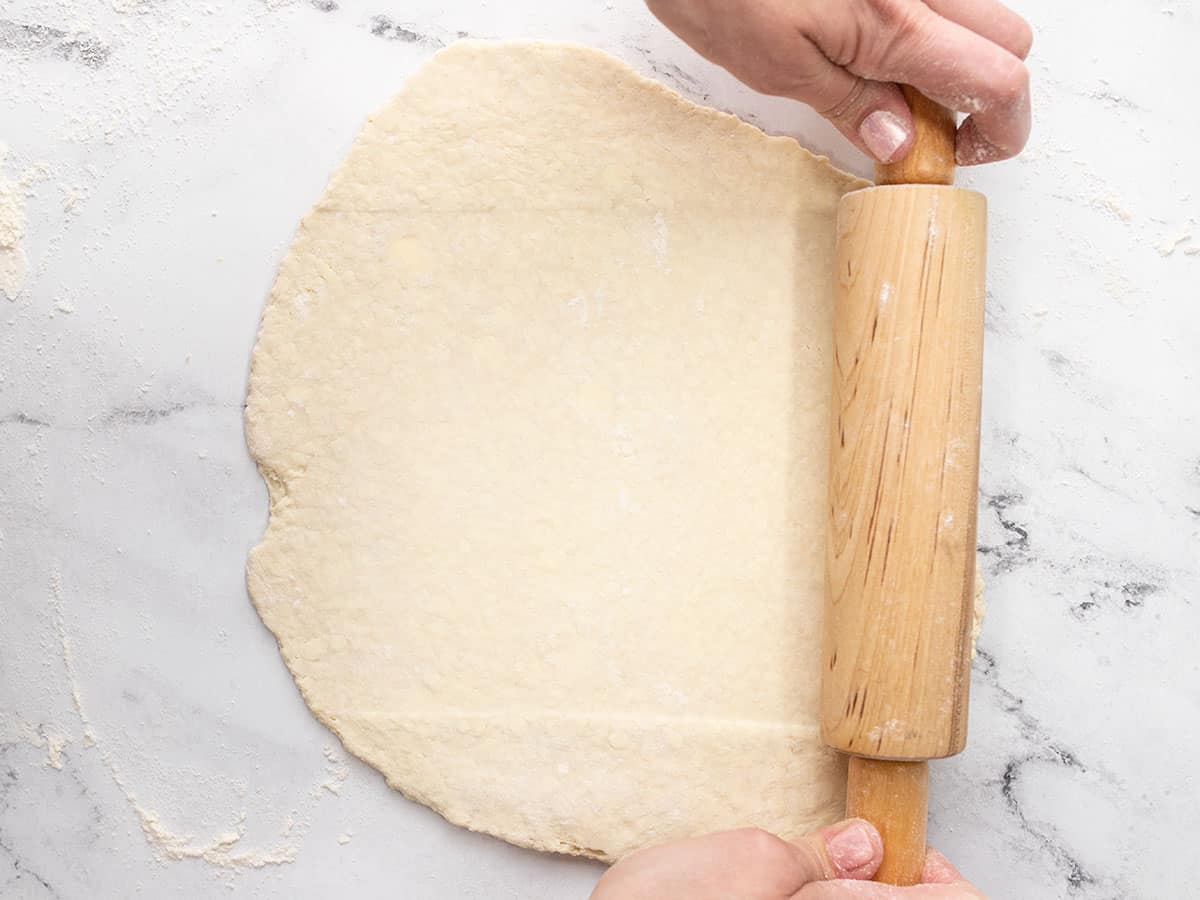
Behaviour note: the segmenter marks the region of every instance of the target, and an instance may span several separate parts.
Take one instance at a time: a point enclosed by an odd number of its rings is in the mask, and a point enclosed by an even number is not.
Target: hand
[[[877,829],[862,820],[851,819],[826,828],[793,845],[760,829],[741,829],[667,844],[634,853],[611,868],[598,883],[590,900],[985,900],[984,895],[967,883],[944,857],[931,849],[927,856],[922,886],[898,888],[867,881],[882,862],[883,846]]]
[[[881,162],[893,162],[905,156],[913,140],[912,118],[906,101],[894,82],[912,85],[939,104],[969,114],[958,130],[956,154],[959,165],[972,165],[1009,158],[1023,149],[1030,131],[1029,75],[1023,62],[1033,41],[1030,27],[1022,18],[995,0],[656,0],[646,0],[651,12],[697,51],[758,91],[804,101],[823,115],[859,148]]]

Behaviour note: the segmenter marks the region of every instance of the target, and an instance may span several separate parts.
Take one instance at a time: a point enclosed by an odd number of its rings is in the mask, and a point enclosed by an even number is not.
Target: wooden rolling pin
[[[916,145],[901,163],[877,167],[877,185],[843,197],[838,216],[834,365],[826,568],[826,607],[821,726],[824,743],[849,755],[848,814],[872,821],[884,837],[884,861],[875,879],[897,885],[919,883],[925,854],[928,760],[960,753],[966,737],[973,612],[985,257],[986,202],[980,194],[953,187],[955,116],[905,87],[916,124]]]

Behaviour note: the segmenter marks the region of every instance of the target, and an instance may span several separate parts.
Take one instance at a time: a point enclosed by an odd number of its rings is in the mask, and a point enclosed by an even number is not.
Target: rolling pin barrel
[[[821,721],[822,737],[829,746],[850,755],[848,811],[874,822],[884,836],[885,858],[877,879],[895,884],[916,884],[924,861],[927,760],[959,753],[965,745],[972,632],[984,288],[986,204],[980,194],[946,186],[953,178],[954,116],[910,91],[919,136],[912,155],[899,165],[879,168],[880,185],[846,195],[839,208],[826,569],[826,616]]]

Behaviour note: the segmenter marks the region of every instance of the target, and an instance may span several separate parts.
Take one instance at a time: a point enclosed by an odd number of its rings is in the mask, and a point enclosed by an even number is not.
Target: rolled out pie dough
[[[248,566],[251,594],[314,714],[395,787],[456,823],[531,847],[611,858],[671,837],[751,824],[794,836],[841,814],[844,766],[820,746],[816,727],[835,204],[859,183],[787,140],[688,102],[602,53],[566,45],[463,43],[442,52],[370,121],[297,234],[272,290],[255,353],[247,409],[247,438],[270,487],[271,521]]]

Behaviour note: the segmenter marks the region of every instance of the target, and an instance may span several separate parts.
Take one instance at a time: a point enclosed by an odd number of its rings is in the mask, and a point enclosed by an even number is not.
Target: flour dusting
[[[1093,198],[1092,203],[1093,206],[1112,215],[1120,221],[1127,224],[1132,223],[1133,219],[1133,215],[1121,202],[1116,196],[1111,195],[1097,196]]]
[[[0,290],[10,301],[16,299],[24,284],[27,271],[27,262],[22,243],[25,231],[24,189],[20,182],[4,178],[2,173],[4,161],[7,155],[7,147],[0,143]]]
[[[117,761],[98,737],[81,696],[72,640],[66,630],[60,577],[56,572],[51,578],[49,601],[54,629],[59,640],[64,668],[70,685],[74,710],[83,730],[83,747],[97,750],[104,768],[136,816],[143,835],[161,859],[175,861],[195,858],[221,869],[236,871],[288,864],[296,860],[299,848],[293,834],[296,830],[294,816],[286,815],[281,826],[278,844],[274,847],[242,849],[239,845],[245,833],[246,813],[236,813],[230,829],[198,842],[193,836],[177,834],[165,825],[157,812],[142,806]],[[34,744],[47,748],[49,765],[60,769],[62,751],[67,742],[66,737],[46,731],[44,735],[34,734]],[[325,754],[338,790],[330,790],[336,794],[348,773],[333,749],[328,747]]]
[[[1193,234],[1189,231],[1183,231],[1176,235],[1165,239],[1157,248],[1159,255],[1165,258],[1172,256],[1180,246],[1191,241]]]
[[[60,771],[63,767],[63,753],[72,740],[54,724],[43,723],[35,725],[19,718],[0,718],[0,744],[25,743],[46,753],[45,766]]]
[[[328,777],[314,790],[314,794],[324,790],[336,796],[340,796],[342,786],[349,774],[349,770],[346,766],[344,760],[332,745],[326,745],[323,750],[327,765],[326,769]]]

